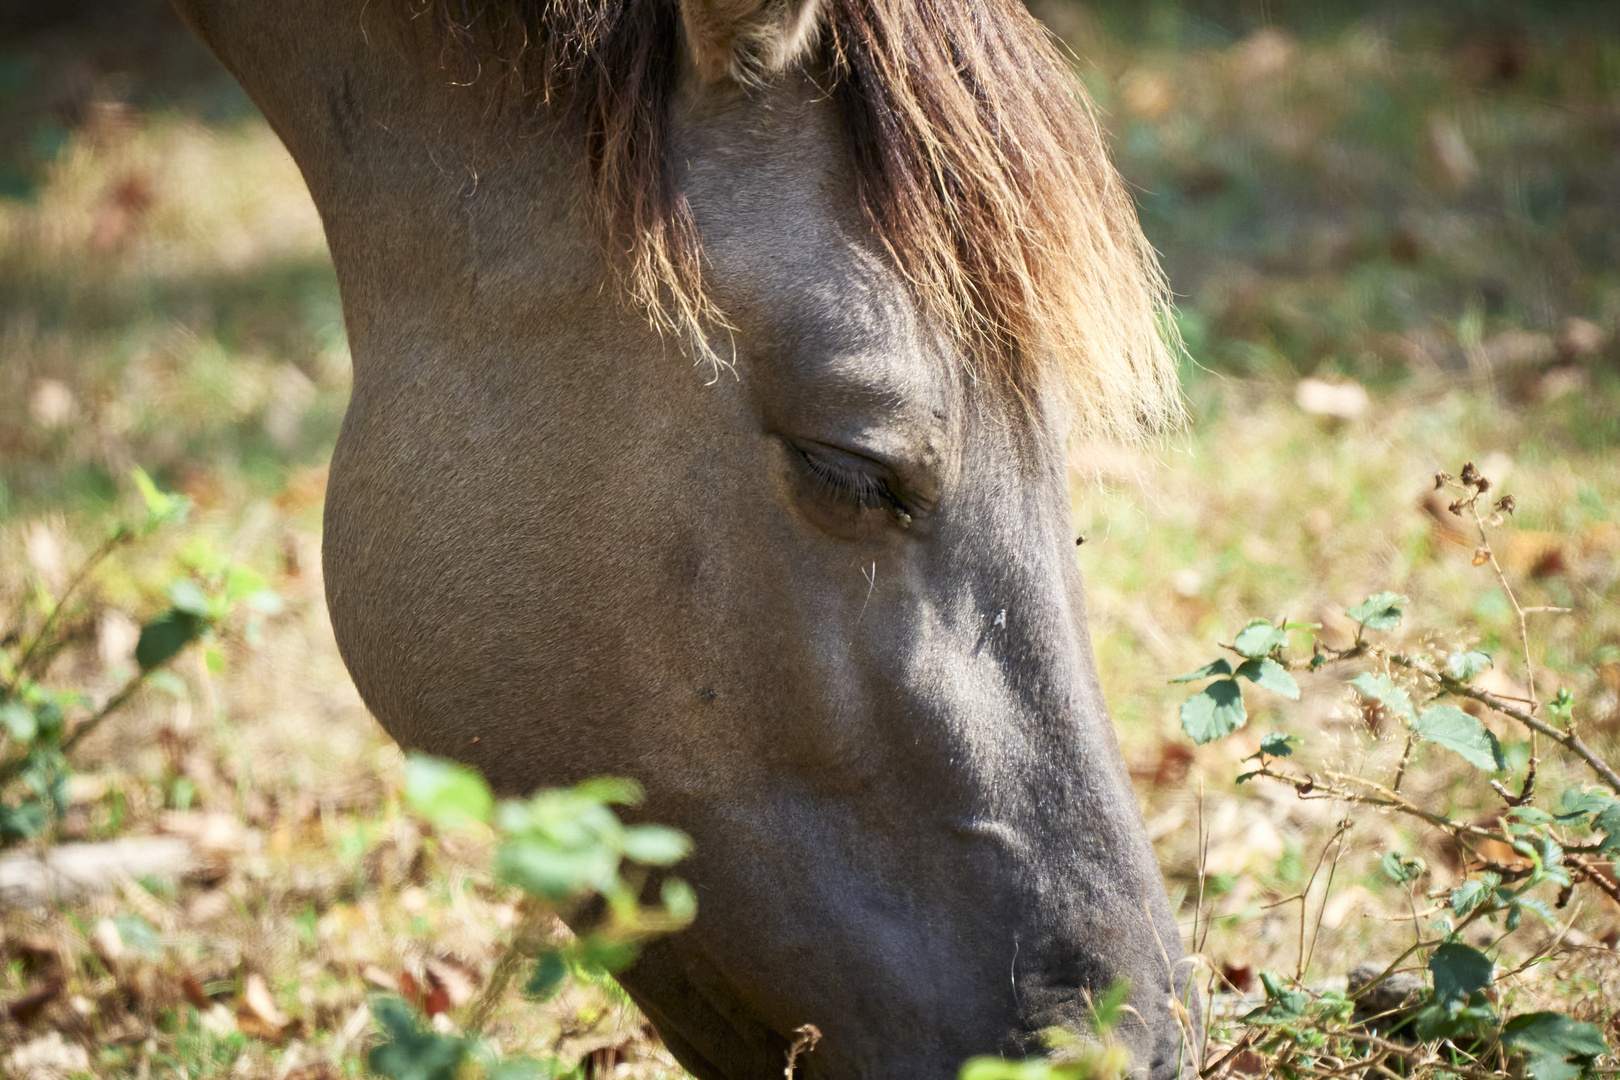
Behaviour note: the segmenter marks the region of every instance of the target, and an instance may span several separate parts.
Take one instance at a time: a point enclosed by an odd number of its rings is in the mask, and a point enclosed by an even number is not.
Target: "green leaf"
[[[625,856],[634,862],[646,865],[669,866],[686,857],[692,849],[691,841],[685,834],[672,828],[658,825],[638,825],[625,828],[623,849]]]
[[[465,1038],[440,1034],[430,1028],[419,1027],[414,1010],[402,999],[391,997],[378,997],[372,1001],[372,1012],[385,1034],[384,1040],[367,1055],[367,1064],[371,1071],[394,1080],[454,1080],[468,1053],[469,1045]]]
[[[1103,993],[1097,996],[1092,1000],[1090,1009],[1091,1029],[1094,1034],[1101,1037],[1118,1025],[1123,1018],[1130,996],[1130,982],[1123,978],[1116,978]]]
[[[526,997],[539,1001],[548,1001],[559,991],[568,974],[566,962],[562,955],[555,951],[547,951],[540,956],[522,991]]]
[[[1504,1026],[1501,1037],[1504,1045],[1527,1054],[1526,1073],[1534,1080],[1573,1080],[1589,1071],[1596,1058],[1607,1053],[1609,1049],[1599,1028],[1594,1024],[1576,1021],[1556,1012],[1536,1012],[1513,1017]]]
[[[143,469],[136,467],[131,470],[131,479],[140,495],[147,510],[147,530],[182,519],[188,508],[188,502],[184,496],[162,492]]]
[[[992,1056],[978,1056],[970,1059],[963,1064],[956,1080],[1060,1080],[1062,1066],[1056,1066],[1050,1061],[1038,1058],[1021,1061],[1011,1061]]]
[[[1286,757],[1293,755],[1293,746],[1301,742],[1298,736],[1280,733],[1267,734],[1262,741],[1259,754],[1277,757]]]
[[[1478,719],[1449,704],[1439,704],[1428,707],[1413,728],[1413,732],[1419,739],[1439,745],[1451,750],[1478,768],[1487,771],[1501,771],[1507,767],[1498,739]]]
[[[1403,855],[1398,850],[1386,853],[1381,862],[1382,868],[1389,878],[1400,885],[1419,879],[1426,870],[1426,865],[1422,859]]]
[[[43,833],[50,823],[50,811],[45,802],[37,798],[24,799],[17,807],[0,805],[0,840],[9,843],[30,839]]]
[[[0,722],[11,736],[21,742],[32,742],[38,733],[38,725],[33,711],[20,702],[12,701],[0,707]]]
[[[1286,642],[1286,633],[1262,618],[1251,621],[1234,639],[1233,647],[1244,656],[1253,659],[1264,657]]]
[[[1620,801],[1610,800],[1609,804],[1594,815],[1592,827],[1607,834],[1602,847],[1605,852],[1620,852]]]
[[[1450,905],[1457,915],[1464,916],[1491,897],[1492,892],[1501,882],[1500,876],[1487,872],[1477,879],[1469,880],[1450,893]]]
[[[1346,609],[1346,614],[1367,629],[1385,631],[1396,629],[1402,620],[1402,611],[1400,606],[1409,602],[1407,597],[1388,591],[1375,594],[1356,606]]]
[[[1540,917],[1550,926],[1557,926],[1558,922],[1554,912],[1550,905],[1540,898],[1520,894],[1516,899],[1517,906],[1523,909],[1528,910]]]
[[[660,897],[663,906],[671,918],[683,922],[690,922],[695,916],[697,905],[696,892],[685,882],[675,878],[667,878],[660,887]]]
[[[1488,652],[1470,650],[1465,652],[1450,654],[1447,659],[1449,675],[1461,682],[1468,682],[1481,672],[1492,665],[1492,658]]]
[[[207,626],[207,622],[193,613],[176,609],[172,609],[157,616],[142,628],[135,651],[135,658],[142,671],[149,671],[167,662],[198,637]]]
[[[1473,947],[1454,941],[1441,944],[1431,956],[1429,966],[1433,979],[1436,1002],[1452,1011],[1466,1005],[1473,994],[1486,988],[1491,982],[1494,965],[1491,959]]]
[[[582,782],[573,789],[575,793],[584,798],[600,803],[633,806],[640,805],[645,796],[639,784],[629,779],[614,777],[597,777]]]
[[[1413,1019],[1412,1030],[1422,1042],[1449,1039],[1459,1042],[1485,1040],[1497,1025],[1497,1015],[1482,993],[1467,1002],[1450,1007],[1432,1003],[1421,1009]]]
[[[549,1080],[562,1074],[561,1065],[554,1059],[542,1060],[526,1056],[500,1059],[484,1063],[483,1080]]]
[[[1363,672],[1350,681],[1350,685],[1364,696],[1379,702],[1410,724],[1415,723],[1417,718],[1415,709],[1407,692],[1403,689],[1394,685],[1387,675]]]
[[[1247,721],[1240,688],[1234,678],[1224,678],[1211,683],[1181,706],[1180,715],[1182,728],[1195,743],[1204,744],[1232,733]]]
[[[618,857],[613,851],[601,846],[580,850],[560,850],[536,840],[510,840],[497,849],[495,868],[498,876],[535,896],[552,901],[566,900],[595,892],[608,892],[617,879]]]
[[[262,575],[249,567],[233,564],[225,570],[223,590],[224,599],[230,604],[241,602],[252,596],[269,591],[268,583]]]
[[[115,916],[112,920],[118,931],[122,943],[150,958],[156,958],[162,955],[163,949],[161,938],[156,929],[138,914],[126,913]]]
[[[1311,1002],[1309,995],[1301,991],[1291,989],[1277,976],[1270,972],[1262,972],[1260,977],[1268,998],[1266,1005],[1251,1011],[1240,1018],[1245,1023],[1264,1025],[1289,1023],[1303,1018]]]
[[[1182,683],[1200,680],[1216,676],[1223,676],[1232,674],[1232,669],[1227,659],[1221,658],[1213,661],[1198,670],[1170,679],[1170,683]]]
[[[1528,824],[1535,825],[1551,823],[1555,820],[1554,816],[1545,811],[1533,806],[1527,805],[1511,808],[1507,813]]]
[[[461,828],[473,823],[483,823],[489,821],[493,807],[493,798],[487,783],[476,771],[457,763],[424,755],[412,754],[406,761],[405,799],[412,808],[439,828]]]
[[[167,588],[167,595],[175,609],[198,617],[207,618],[211,613],[211,601],[204,591],[191,579],[177,579]]]
[[[1280,664],[1269,658],[1245,660],[1236,670],[1236,676],[1248,679],[1256,685],[1291,700],[1298,700],[1300,696],[1298,685],[1289,672]]]
[[[620,972],[632,965],[640,952],[635,942],[609,940],[595,935],[586,935],[580,942],[580,960],[585,968],[612,974]]]
[[[148,673],[148,684],[153,687],[162,691],[179,700],[186,700],[189,696],[189,690],[184,680],[171,671],[163,670],[158,670]]]
[[[1575,825],[1588,816],[1600,813],[1615,802],[1611,796],[1600,790],[1585,790],[1567,789],[1560,796],[1560,811],[1555,820],[1562,825]]]

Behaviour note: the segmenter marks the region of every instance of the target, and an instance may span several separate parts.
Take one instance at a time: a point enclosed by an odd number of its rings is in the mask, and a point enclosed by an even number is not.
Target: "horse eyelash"
[[[813,476],[830,496],[864,510],[890,510],[900,513],[907,513],[904,504],[885,481],[862,471],[845,468],[801,448],[798,453]]]

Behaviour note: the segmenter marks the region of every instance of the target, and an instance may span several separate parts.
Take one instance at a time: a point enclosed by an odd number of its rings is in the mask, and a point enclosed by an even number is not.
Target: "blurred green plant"
[[[0,649],[0,796],[0,846],[46,837],[66,808],[71,751],[149,683],[162,680],[165,668],[191,644],[208,637],[239,603],[249,602],[266,611],[279,602],[260,576],[219,557],[189,560],[193,573],[170,582],[166,593],[170,604],[141,627],[134,654],[137,669],[100,705],[81,691],[48,685],[45,680],[51,661],[69,641],[62,616],[98,569],[121,550],[185,519],[189,503],[181,496],[164,492],[138,467],[130,475],[145,510],[139,521],[119,523],[76,571],[56,598],[38,592],[26,598],[4,640],[14,644]],[[38,626],[29,634],[30,606],[38,606]]]
[[[1130,985],[1124,980],[1116,980],[1108,989],[1090,1002],[1088,1032],[1082,1034],[1060,1027],[1049,1028],[1041,1033],[1049,1056],[1021,1061],[1012,1061],[990,1056],[975,1057],[962,1065],[958,1080],[1118,1080],[1130,1073],[1130,1054],[1113,1034],[1129,1010]]]
[[[1413,914],[1415,941],[1376,976],[1349,992],[1315,992],[1306,985],[1302,920],[1301,967],[1292,978],[1264,972],[1265,1003],[1239,1018],[1248,1029],[1225,1057],[1201,1070],[1206,1077],[1223,1073],[1242,1049],[1263,1054],[1269,1070],[1286,1077],[1355,1074],[1410,1075],[1422,1069],[1480,1080],[1508,1075],[1553,1080],[1588,1076],[1610,1050],[1599,1027],[1550,1010],[1504,1016],[1505,977],[1541,961],[1548,946],[1509,966],[1502,945],[1529,914],[1553,927],[1577,887],[1590,887],[1620,902],[1620,890],[1607,872],[1620,852],[1620,773],[1581,738],[1568,690],[1543,703],[1536,696],[1527,613],[1493,553],[1490,530],[1503,526],[1516,510],[1513,495],[1488,500],[1491,484],[1470,461],[1457,475],[1437,473],[1435,487],[1455,493],[1450,512],[1471,522],[1479,537],[1472,563],[1492,568],[1517,617],[1530,689],[1526,700],[1507,700],[1474,684],[1495,661],[1484,650],[1398,651],[1370,637],[1400,628],[1409,600],[1383,591],[1344,612],[1357,627],[1353,642],[1338,649],[1312,635],[1307,656],[1289,655],[1289,632],[1316,630],[1316,625],[1252,620],[1224,647],[1242,659],[1236,670],[1224,657],[1172,682],[1213,679],[1181,707],[1182,730],[1200,745],[1229,736],[1247,722],[1240,680],[1294,701],[1301,695],[1291,673],[1349,664],[1365,668],[1346,681],[1365,707],[1396,723],[1405,745],[1388,782],[1325,768],[1309,771],[1284,765],[1302,740],[1279,732],[1265,736],[1238,783],[1264,779],[1293,787],[1299,799],[1332,800],[1404,815],[1446,832],[1469,855],[1462,884],[1429,896],[1436,907]],[[1494,820],[1467,820],[1448,803],[1429,806],[1401,793],[1418,743],[1438,746],[1470,767],[1468,775],[1501,806]],[[1376,1027],[1357,1014],[1358,1002],[1413,964],[1427,976],[1423,991]],[[1580,783],[1547,796],[1536,784],[1542,738],[1584,765],[1599,786]],[[1517,792],[1503,784],[1509,768],[1499,739],[1475,713],[1490,713],[1528,729],[1530,754]],[[1391,850],[1381,859],[1384,875],[1411,894],[1428,870],[1421,858]],[[1483,922],[1502,931],[1467,943],[1463,932]],[[1513,852],[1509,863],[1491,852]]]
[[[494,1080],[580,1075],[557,1058],[505,1057],[482,1032],[516,976],[528,971],[520,989],[524,997],[539,1002],[555,997],[570,978],[601,979],[632,965],[644,941],[685,928],[696,914],[696,894],[683,880],[665,876],[658,884],[658,902],[642,903],[653,873],[674,865],[689,854],[692,844],[682,832],[656,824],[624,824],[614,808],[640,805],[644,795],[635,782],[614,778],[593,778],[571,788],[544,790],[526,800],[496,800],[481,775],[463,765],[415,754],[407,761],[405,801],[438,831],[485,830],[496,838],[492,869],[497,879],[523,892],[519,924],[482,992],[465,1006],[453,1031],[436,1028],[400,997],[380,996],[372,1007],[383,1037],[367,1057],[372,1072],[398,1080],[449,1080],[472,1077]],[[550,929],[558,918],[577,929],[573,936],[559,940]]]

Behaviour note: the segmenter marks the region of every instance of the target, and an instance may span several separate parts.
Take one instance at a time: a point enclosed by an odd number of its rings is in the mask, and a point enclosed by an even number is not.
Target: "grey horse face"
[[[1050,1023],[1083,1022],[1082,997],[1127,979],[1141,1020],[1122,1032],[1143,1067],[1173,1072],[1180,1034],[1165,1004],[1185,975],[1169,968],[1180,944],[1094,675],[1074,543],[1062,410],[1017,402],[1001,386],[974,377],[971,358],[932,330],[859,213],[835,116],[808,83],[770,95],[708,89],[677,112],[684,187],[700,225],[717,296],[733,327],[713,344],[731,363],[704,392],[724,399],[742,450],[676,485],[715,493],[716,507],[690,539],[695,564],[716,568],[699,599],[707,670],[687,723],[732,745],[723,765],[701,757],[685,763],[701,794],[682,800],[681,819],[701,841],[693,871],[706,917],[695,931],[655,948],[626,982],[656,1018],[671,998],[712,1016],[692,1027],[692,1050],[732,1077],[780,1057],[780,1033],[814,1022],[827,1039],[803,1064],[809,1076],[948,1076],[969,1053],[1029,1051],[1024,1035]],[[687,1029],[670,1012],[671,1043],[679,1050]]]
[[[706,251],[705,275],[726,324],[710,328],[715,366],[654,331],[630,304],[583,216],[578,158],[541,126],[448,85],[428,30],[358,0],[185,0],[185,15],[248,89],[295,156],[322,213],[339,278],[355,365],[354,392],[331,469],[323,552],[329,605],[340,650],[371,710],[402,745],[471,762],[509,793],[611,773],[643,782],[647,816],[688,830],[697,851],[679,870],[699,896],[696,924],[649,947],[622,980],[685,1065],[703,1079],[776,1076],[795,1028],[814,1023],[824,1039],[799,1065],[804,1077],[947,1078],[972,1053],[1023,1054],[1044,1025],[1083,1022],[1085,997],[1126,979],[1135,1012],[1119,1031],[1141,1069],[1170,1076],[1182,1061],[1171,997],[1184,983],[1178,936],[1095,677],[1074,550],[1061,397],[1033,385],[1021,402],[925,316],[859,203],[840,114],[811,78],[788,74],[749,88],[685,62],[669,122],[673,158]],[[759,8],[799,35],[795,4],[713,3],[704,12]]]

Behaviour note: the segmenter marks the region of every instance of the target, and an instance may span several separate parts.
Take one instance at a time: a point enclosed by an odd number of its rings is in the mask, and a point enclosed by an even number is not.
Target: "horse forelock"
[[[1026,400],[1037,387],[1061,388],[1080,433],[1129,439],[1176,425],[1182,414],[1177,375],[1180,346],[1170,314],[1169,290],[1124,183],[1108,161],[1104,138],[1084,89],[1050,35],[1019,0],[823,0],[815,71],[826,79],[845,121],[863,211],[929,314],[960,342],[973,373],[992,377]],[[618,264],[625,289],[656,325],[690,343],[700,356],[719,363],[705,341],[726,319],[704,282],[701,238],[669,157],[668,124],[680,63],[681,13],[676,0],[438,0],[438,13],[452,41],[481,68],[496,62],[529,93],[542,96],[577,143],[588,174],[587,210],[601,241]]]

